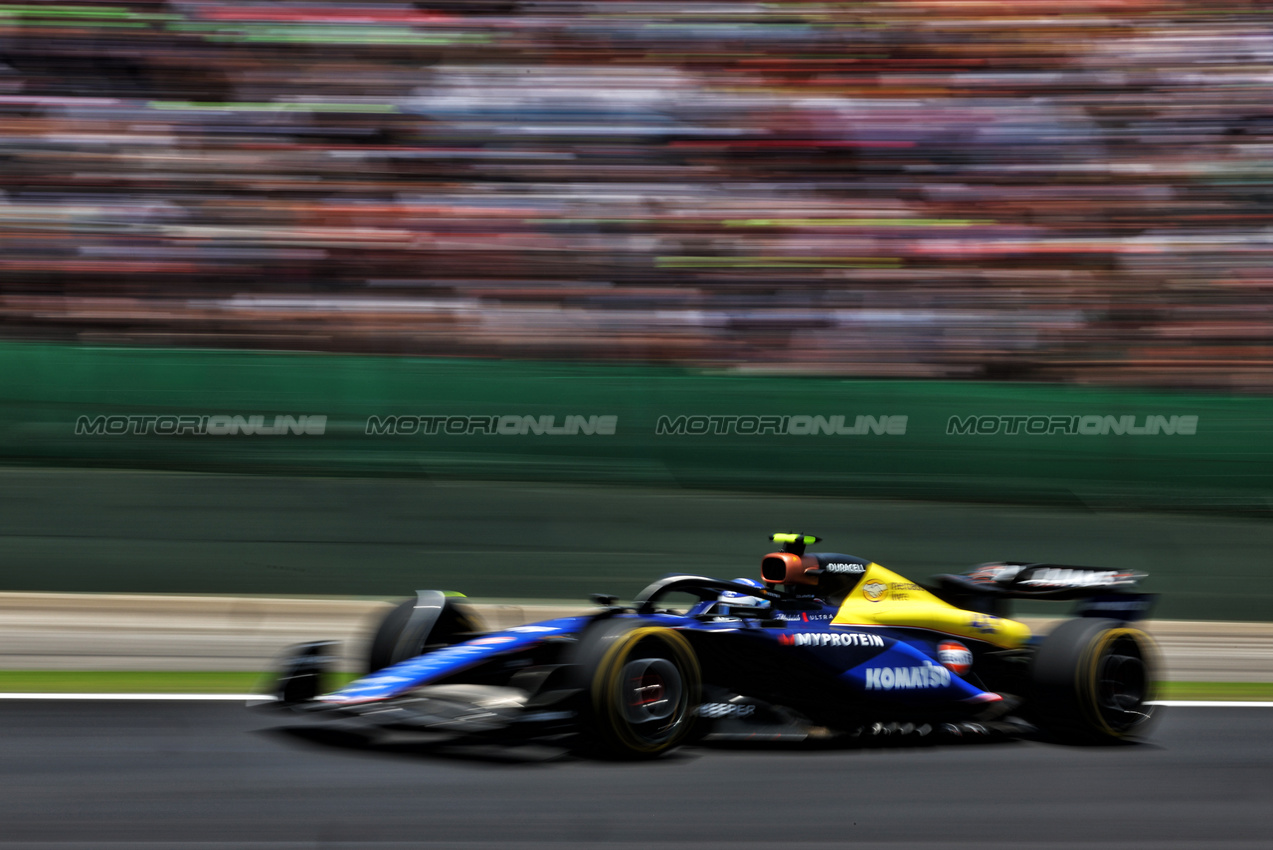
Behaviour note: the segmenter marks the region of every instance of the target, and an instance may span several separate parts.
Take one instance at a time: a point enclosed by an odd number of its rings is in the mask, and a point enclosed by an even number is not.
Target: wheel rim
[[[1117,734],[1123,734],[1150,718],[1150,709],[1145,704],[1149,688],[1149,675],[1141,647],[1133,635],[1125,633],[1116,637],[1100,659],[1095,680],[1095,696],[1098,711],[1103,721]]]
[[[644,658],[628,662],[623,669],[621,677],[621,702],[626,720],[637,728],[648,727],[653,723],[655,733],[678,713],[684,692],[683,680],[675,664],[665,658]]]

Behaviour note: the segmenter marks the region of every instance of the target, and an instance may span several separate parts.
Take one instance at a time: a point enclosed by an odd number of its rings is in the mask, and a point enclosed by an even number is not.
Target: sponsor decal
[[[1110,585],[1131,578],[1132,574],[1125,571],[1106,570],[1102,571],[1068,569],[1063,568],[1045,568],[1031,573],[1029,578],[1018,583],[1022,585],[1040,587],[1089,587]]]
[[[805,415],[746,415],[728,416],[680,414],[659,416],[655,425],[655,435],[712,435],[735,434],[748,436],[765,435],[782,435],[803,436],[826,435],[843,436],[868,434],[899,436],[906,434],[909,415],[862,416],[850,417],[842,415],[823,416]]]
[[[522,633],[551,633],[561,631],[561,629],[555,627],[532,625],[526,625],[507,629],[511,632]]]
[[[963,644],[955,641],[944,641],[937,646],[937,654],[939,662],[946,668],[958,675],[966,675],[972,667],[973,659],[971,651]]]
[[[475,639],[467,642],[468,646],[487,646],[503,644],[514,641],[514,637],[506,635],[501,636],[493,636]]]
[[[885,644],[883,638],[877,635],[864,633],[823,633],[807,632],[802,633],[779,635],[779,643],[784,645],[821,647],[825,646],[848,647],[855,647],[862,646],[883,648]]]
[[[74,430],[75,436],[118,436],[126,434],[172,436],[190,435],[201,436],[280,436],[293,435],[324,436],[327,423],[327,415],[276,415],[269,418],[263,415],[189,415],[100,415],[93,418],[78,416]]]
[[[863,585],[862,589],[864,597],[870,601],[875,602],[880,601],[886,597],[888,592],[888,587],[884,582],[873,580]]]
[[[380,675],[361,679],[358,684],[362,688],[391,685],[412,681],[408,678],[394,675]]]
[[[461,658],[469,655],[480,654],[486,651],[486,646],[478,644],[474,642],[470,642],[444,648],[447,654],[442,657],[447,661],[457,658]],[[431,660],[438,661],[439,659],[435,657]],[[436,652],[430,654],[436,656]]]
[[[373,436],[430,435],[499,435],[504,436],[527,435],[590,435],[613,436],[617,428],[618,415],[565,415],[560,426],[555,415],[392,415],[388,416],[369,416],[365,424],[364,434]]]
[[[778,613],[777,619],[785,621],[799,621],[803,622],[820,621],[831,621],[834,617],[834,613],[802,612],[798,614],[794,613]]]
[[[703,703],[697,709],[698,716],[706,718],[747,717],[754,715],[756,709],[756,705],[746,704],[720,703]]]
[[[860,574],[865,572],[867,568],[867,564],[855,563],[851,563],[835,562],[826,564],[823,568],[826,571],[832,573],[841,573]]]
[[[995,634],[998,628],[997,625],[998,618],[992,615],[978,614],[973,614],[970,619],[969,624],[970,628],[983,634]]]
[[[970,415],[966,417],[949,416],[946,429],[946,435],[992,435],[1002,433],[1012,435],[1021,434],[1037,436],[1055,434],[1088,436],[1109,435],[1169,435],[1196,436],[1199,420],[1198,415],[1116,415]]]
[[[894,582],[890,584],[889,590],[891,598],[895,601],[904,601],[910,599],[910,592],[923,590],[920,586],[914,583],[907,581],[901,582]]]
[[[908,667],[870,667],[865,669],[866,690],[907,690],[940,688],[948,686],[952,678],[949,670],[926,660],[922,666]]]
[[[966,574],[969,579],[975,582],[985,584],[1006,582],[1015,577],[1024,567],[1017,565],[992,565],[980,566]]]

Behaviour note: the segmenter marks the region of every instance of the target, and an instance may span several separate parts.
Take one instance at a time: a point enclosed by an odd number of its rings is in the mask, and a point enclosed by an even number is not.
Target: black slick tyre
[[[1064,622],[1045,638],[1031,664],[1033,718],[1047,731],[1064,740],[1094,743],[1132,739],[1147,732],[1155,710],[1151,704],[1158,667],[1156,646],[1150,636],[1142,630],[1114,620],[1081,618]]]
[[[437,647],[452,644],[466,636],[482,630],[482,625],[476,614],[450,596],[438,591],[423,591],[415,598],[402,601],[381,619],[370,643],[368,654],[368,672],[374,672]]]
[[[701,671],[690,642],[676,630],[634,620],[604,620],[583,633],[576,655],[576,669],[583,692],[582,737],[585,748],[595,755],[610,758],[631,759],[652,758],[665,753],[685,742],[695,727],[696,711],[701,698]]]

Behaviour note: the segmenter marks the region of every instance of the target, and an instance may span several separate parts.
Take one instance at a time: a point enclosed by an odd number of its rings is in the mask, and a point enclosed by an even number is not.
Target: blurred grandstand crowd
[[[435,2],[86,1],[0,5],[0,334],[10,337],[462,356],[581,358],[855,376],[975,377],[1273,391],[1273,12],[1266,0],[949,0],[718,2],[643,0],[439,0]]]

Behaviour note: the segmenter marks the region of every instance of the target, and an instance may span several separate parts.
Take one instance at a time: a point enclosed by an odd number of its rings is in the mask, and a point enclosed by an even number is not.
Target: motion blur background
[[[1263,2],[1198,3],[1175,0],[1019,0],[1015,2],[684,2],[444,0],[434,3],[136,2],[6,4],[0,15],[2,320],[6,335],[87,341],[422,354],[634,360],[856,376],[981,377],[1262,390],[1273,388],[1270,287],[1273,18]]]
[[[1000,557],[1134,563],[1214,599],[1177,615],[1268,617],[1267,516],[1273,495],[1273,299],[1273,12],[1260,0],[1016,0],[1012,2],[648,2],[617,0],[438,0],[434,2],[191,2],[6,3],[0,13],[0,453],[10,464],[0,521],[9,589],[392,593],[388,582],[439,578],[546,597],[639,585],[688,551],[711,571],[749,571],[767,533],[784,525],[838,536],[832,545],[917,571]],[[607,444],[475,436],[364,441],[366,417],[405,414],[617,414],[618,434]],[[326,414],[327,435],[311,438],[75,437],[81,414]],[[656,415],[909,415],[906,436],[654,439]],[[994,436],[942,442],[950,415],[1199,415],[1195,436]],[[997,506],[890,507],[859,496],[979,501]],[[1101,511],[1135,509],[1207,511],[1187,521]]]

